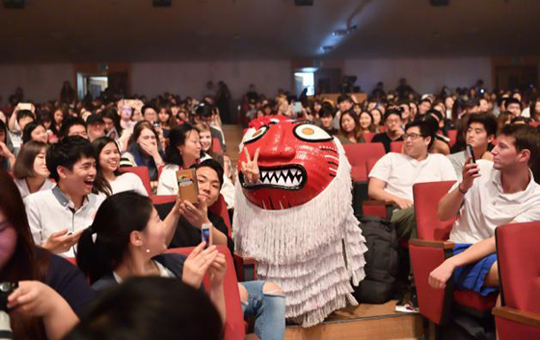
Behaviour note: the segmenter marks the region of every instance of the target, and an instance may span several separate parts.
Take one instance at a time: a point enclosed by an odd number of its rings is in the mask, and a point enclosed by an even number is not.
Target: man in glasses
[[[425,121],[415,120],[407,125],[403,135],[404,143],[403,154],[395,153],[388,153],[377,162],[370,173],[368,191],[370,197],[377,200],[383,200],[388,204],[395,206],[391,220],[395,224],[398,237],[406,240],[416,237],[416,225],[413,206],[413,193],[412,186],[417,183],[441,181],[458,180],[450,162],[445,156],[438,154],[429,154],[428,151],[435,139],[435,133]]]
[[[401,110],[399,109],[390,109],[385,112],[384,117],[385,132],[379,133],[374,136],[371,142],[374,143],[378,142],[383,143],[386,153],[390,152],[391,144],[393,142],[399,141],[403,141],[403,134],[401,114]]]

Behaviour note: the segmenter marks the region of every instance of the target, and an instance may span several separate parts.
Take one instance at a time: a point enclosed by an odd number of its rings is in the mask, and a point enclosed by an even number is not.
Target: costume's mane
[[[248,201],[244,194],[240,183],[236,184],[236,209],[234,217],[234,229],[233,233],[237,248],[245,256],[255,257],[258,261],[258,274],[261,278],[274,281],[281,285],[286,294],[286,317],[291,318],[306,327],[319,323],[332,311],[346,306],[347,302],[356,304],[350,283],[350,278],[356,286],[364,277],[365,260],[363,254],[367,249],[352,208],[352,184],[350,174],[351,167],[340,142],[334,138],[339,154],[339,166],[336,176],[324,190],[311,200],[299,206],[281,210],[268,210],[262,209]]]

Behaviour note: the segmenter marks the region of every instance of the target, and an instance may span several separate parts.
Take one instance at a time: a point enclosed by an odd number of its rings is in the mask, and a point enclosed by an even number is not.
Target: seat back
[[[365,132],[364,131],[363,136],[365,143],[371,143],[371,141],[376,133],[370,132]]]
[[[443,221],[439,220],[437,213],[439,201],[449,190],[456,181],[442,181],[440,182],[416,183],[413,187],[414,207],[417,225],[418,238],[426,240],[446,240],[450,232],[454,219],[447,221]]]
[[[211,206],[207,209],[213,213],[220,216],[224,221],[228,229],[228,236],[232,238],[232,232],[231,223],[225,200],[222,194],[219,194],[218,200]]]
[[[224,281],[224,292],[227,318],[224,327],[224,331],[223,340],[229,340],[244,339],[245,335],[245,327],[241,305],[240,294],[238,288],[238,282],[234,268],[234,264],[229,249],[225,246],[216,246],[219,252],[225,255],[227,265],[227,269]],[[168,253],[176,253],[188,256],[195,247],[187,247],[185,248],[175,248],[165,251]],[[208,291],[209,286],[209,275],[206,273],[204,280],[204,285]]]
[[[343,146],[347,157],[352,168],[352,177],[355,182],[367,182],[367,173],[366,162],[369,160],[374,160],[376,161],[386,154],[382,143],[356,143],[354,144],[344,144]]]
[[[154,205],[158,205],[175,202],[178,196],[174,195],[153,195],[149,197]]]
[[[402,141],[397,141],[395,142],[391,142],[390,147],[390,152],[401,153],[402,153],[403,147],[404,142]]]
[[[215,153],[223,153],[223,150],[220,141],[220,139],[216,137],[213,137],[212,140],[212,151]]]
[[[142,181],[144,186],[147,191],[149,196],[152,194],[149,171],[147,167],[145,166],[139,166],[135,167],[120,167],[119,170],[121,172],[130,172],[136,174]]]
[[[504,305],[519,310],[540,314],[540,265],[540,221],[533,222],[510,224],[498,227],[496,230],[496,239],[499,274]]]
[[[456,142],[457,138],[457,132],[459,132],[455,129],[451,129],[447,131],[448,135],[449,140],[450,138],[449,144],[451,148]]]

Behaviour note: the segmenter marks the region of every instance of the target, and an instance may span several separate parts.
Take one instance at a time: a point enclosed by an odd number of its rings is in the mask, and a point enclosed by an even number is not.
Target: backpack
[[[386,302],[391,299],[394,290],[394,286],[398,272],[399,263],[398,254],[398,244],[395,227],[390,221],[374,216],[364,216],[359,218],[361,231],[366,240],[366,245],[368,250],[364,255],[366,263],[364,270],[366,275],[364,280],[360,282],[359,286],[355,287],[353,294],[359,303],[373,303],[378,304]]]

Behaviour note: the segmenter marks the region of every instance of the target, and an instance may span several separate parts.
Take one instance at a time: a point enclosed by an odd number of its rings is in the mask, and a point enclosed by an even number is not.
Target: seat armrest
[[[492,312],[494,316],[502,318],[522,324],[540,329],[540,315],[535,313],[515,309],[508,307],[505,306],[501,307],[497,307],[493,308]]]
[[[256,259],[251,257],[243,257],[238,253],[235,252],[233,255],[234,262],[237,275],[240,282],[252,280],[256,278],[257,267],[258,263]],[[246,275],[246,269],[248,269],[248,275]],[[252,275],[249,275],[250,271],[252,271]],[[249,269],[247,268],[252,267]]]
[[[422,247],[438,248],[443,249],[452,249],[455,247],[455,243],[450,241],[428,240],[415,239],[411,239],[410,241],[409,239],[409,244],[411,244],[415,246]]]

